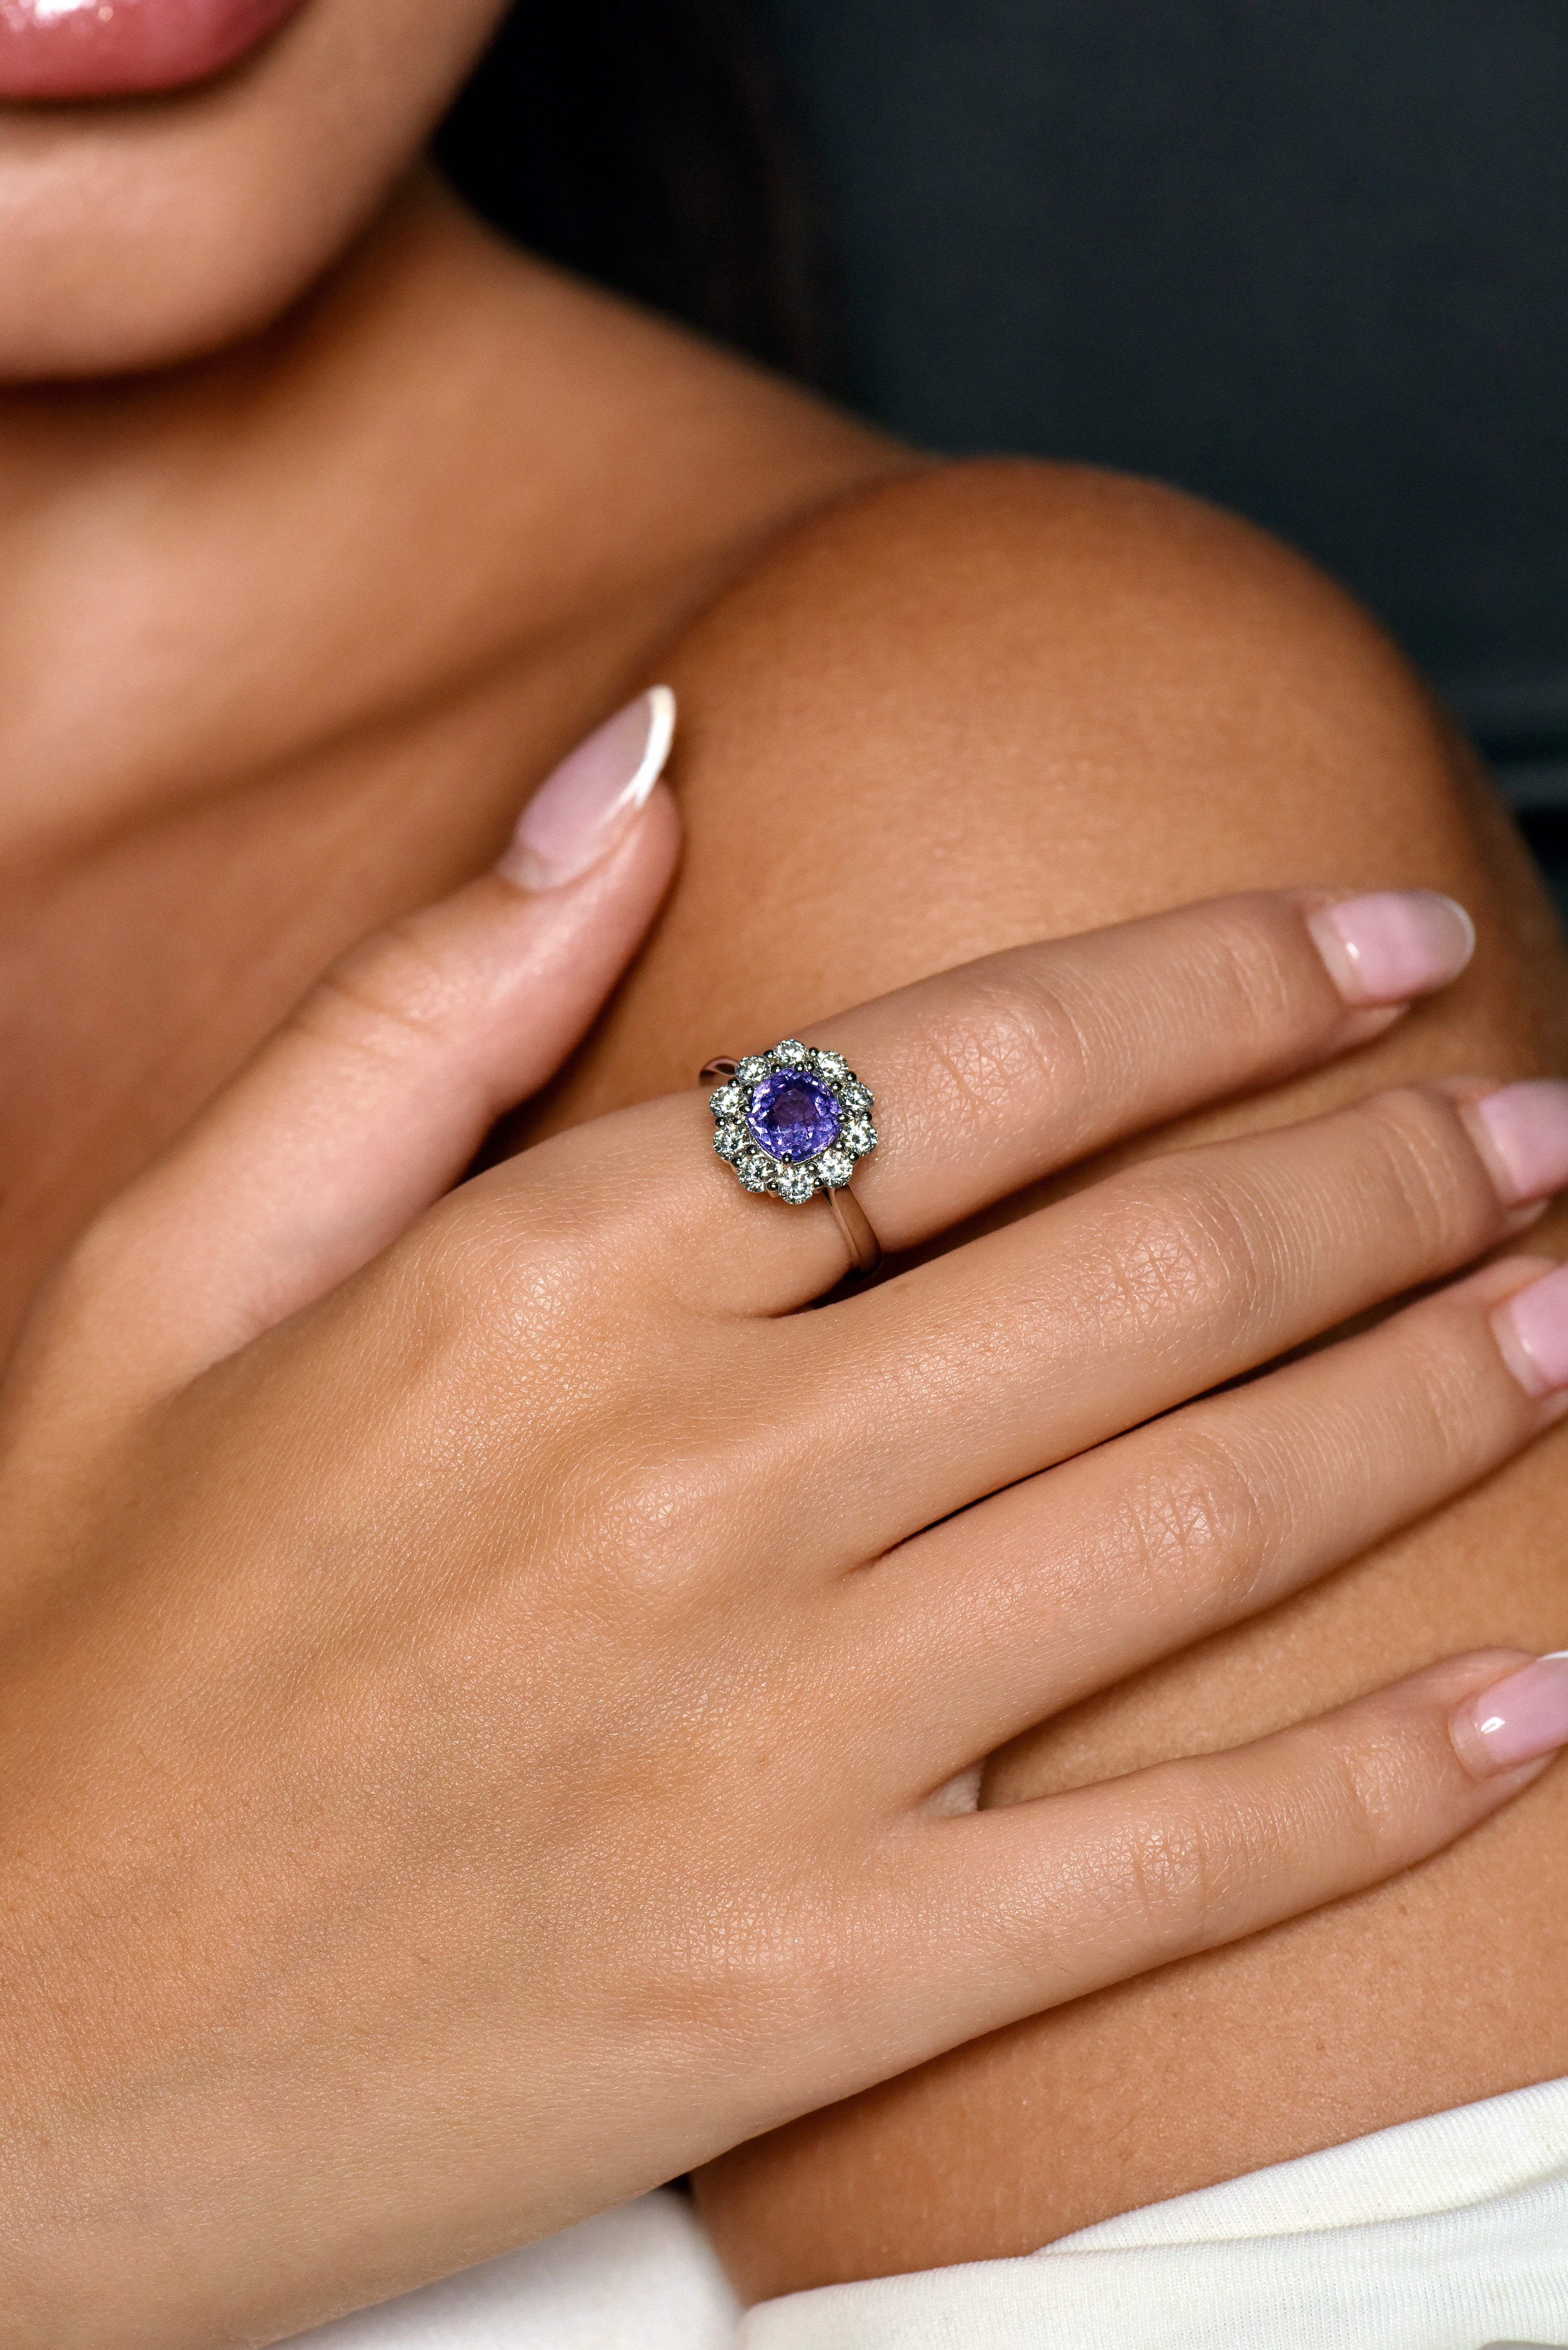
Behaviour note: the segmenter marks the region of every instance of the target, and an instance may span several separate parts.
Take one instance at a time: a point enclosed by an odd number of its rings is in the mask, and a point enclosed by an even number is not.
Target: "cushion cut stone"
[[[758,1146],[782,1161],[794,1162],[809,1159],[836,1141],[840,1124],[840,1107],[833,1093],[820,1080],[803,1069],[778,1069],[755,1087],[745,1118]]]

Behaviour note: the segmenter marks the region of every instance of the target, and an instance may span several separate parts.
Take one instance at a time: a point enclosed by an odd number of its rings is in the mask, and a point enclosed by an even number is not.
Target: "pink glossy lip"
[[[0,0],[0,101],[108,98],[170,90],[201,80],[236,62],[303,5],[305,0]]]

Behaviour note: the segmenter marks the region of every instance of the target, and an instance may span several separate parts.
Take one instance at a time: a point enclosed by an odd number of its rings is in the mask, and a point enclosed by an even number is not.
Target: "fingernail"
[[[1476,1776],[1488,1776],[1542,1759],[1568,1742],[1568,1651],[1545,1655],[1458,1706],[1449,1719],[1449,1736],[1462,1762]]]
[[[1416,890],[1366,894],[1315,910],[1307,923],[1332,978],[1347,1003],[1358,1007],[1397,1004],[1430,993],[1450,983],[1469,963],[1475,946],[1474,924],[1463,906],[1436,891]]]
[[[640,694],[592,733],[556,767],[531,799],[496,869],[506,879],[529,891],[550,890],[578,878],[606,856],[646,802],[666,763],[675,723],[675,698],[670,689],[659,684]]]
[[[1541,1398],[1568,1389],[1568,1266],[1561,1266],[1519,1291],[1495,1310],[1490,1319],[1506,1360],[1527,1392]]]
[[[1495,1179],[1509,1204],[1522,1204],[1543,1199],[1568,1183],[1568,1082],[1535,1079],[1501,1087],[1467,1104],[1468,1112],[1482,1128]]]

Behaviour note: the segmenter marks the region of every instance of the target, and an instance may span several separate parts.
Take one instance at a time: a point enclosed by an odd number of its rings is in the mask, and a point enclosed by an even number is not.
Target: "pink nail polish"
[[[1528,1393],[1541,1398],[1568,1389],[1568,1266],[1561,1266],[1520,1291],[1493,1311],[1491,1322],[1506,1360]]]
[[[1449,1719],[1450,1738],[1462,1762],[1476,1776],[1488,1776],[1539,1760],[1568,1743],[1568,1652],[1552,1652],[1461,1703]]]
[[[1503,1087],[1468,1105],[1470,1112],[1483,1127],[1501,1188],[1511,1205],[1539,1201],[1568,1184],[1568,1082],[1538,1079]]]
[[[591,734],[554,770],[531,799],[495,870],[504,878],[530,891],[549,890],[576,879],[604,858],[647,800],[665,764],[674,728],[676,701],[670,687],[659,685],[637,697]]]
[[[1455,979],[1469,962],[1476,942],[1473,922],[1463,906],[1436,891],[1414,890],[1369,894],[1320,908],[1308,917],[1308,925],[1332,978],[1348,1003],[1359,1007],[1397,1004],[1435,991]]]

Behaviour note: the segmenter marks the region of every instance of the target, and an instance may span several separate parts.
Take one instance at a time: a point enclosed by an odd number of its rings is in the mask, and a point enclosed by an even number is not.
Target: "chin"
[[[278,20],[261,14],[264,35],[249,52],[201,80],[164,88],[0,99],[0,380],[21,382],[143,371],[204,356],[262,329],[302,295],[375,216],[410,166],[504,9],[504,0],[308,0]],[[134,0],[149,11],[184,6],[186,0]],[[5,11],[0,6],[0,68]]]
[[[165,368],[211,355],[270,326],[323,272],[357,225],[353,216],[292,218],[286,191],[234,184],[229,173],[167,172],[149,188],[133,173],[104,175],[88,191],[70,190],[39,220],[28,190],[18,224],[0,165],[0,381],[14,384],[119,375]]]

